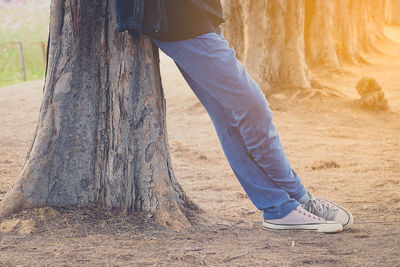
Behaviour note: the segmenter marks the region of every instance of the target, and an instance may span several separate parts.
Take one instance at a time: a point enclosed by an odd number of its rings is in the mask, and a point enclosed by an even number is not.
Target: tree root
[[[18,178],[16,183],[10,188],[4,198],[0,203],[0,218],[3,218],[19,212],[25,209],[35,208],[45,206],[46,204],[44,200],[46,199],[47,195],[40,190],[34,184],[34,182],[28,185],[26,189],[25,187],[24,174]],[[30,193],[36,190],[39,193],[35,194]]]
[[[347,98],[346,97],[342,92],[337,89],[326,86],[325,86],[314,80],[312,81],[311,82],[311,88],[303,88],[299,89],[295,92],[292,94],[291,99],[293,99],[303,101],[317,100],[326,101],[343,101]]]
[[[25,195],[21,185],[18,181],[7,193],[3,200],[0,203],[0,218],[4,218],[20,212],[23,210],[42,207],[47,206],[57,207],[57,205],[50,205],[37,199],[30,198]],[[160,208],[156,210],[154,214],[149,214],[148,217],[153,218],[156,223],[168,229],[175,231],[181,231],[189,227],[192,225],[187,216],[184,208],[181,208],[177,202],[172,203],[168,203],[168,205],[164,205],[160,206]],[[89,206],[94,204],[88,204]],[[192,209],[190,206],[188,209]]]

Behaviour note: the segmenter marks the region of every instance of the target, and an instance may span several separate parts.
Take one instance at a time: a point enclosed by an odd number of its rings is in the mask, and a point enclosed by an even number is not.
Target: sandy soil
[[[298,172],[307,188],[316,195],[323,196],[346,206],[352,211],[355,217],[355,227],[342,233],[332,235],[304,232],[277,232],[265,230],[261,227],[261,213],[254,208],[237,181],[225,159],[212,125],[207,115],[170,60],[162,55],[162,72],[168,107],[167,114],[169,140],[175,174],[189,197],[203,209],[205,222],[179,233],[162,229],[139,216],[126,218],[93,208],[81,210],[44,208],[26,211],[0,221],[0,266],[17,265],[112,265],[224,265],[334,266],[392,266],[400,263],[400,69],[400,28],[386,28],[387,34],[393,41],[381,44],[382,53],[368,56],[370,64],[358,66],[344,66],[344,72],[313,71],[312,75],[322,83],[341,90],[349,99],[343,102],[287,99],[287,94],[279,93],[269,97],[276,125],[293,168]],[[33,136],[40,106],[43,80],[0,89],[0,199],[12,184],[23,164]],[[353,106],[352,101],[358,98],[354,85],[363,76],[373,76],[382,86],[391,107],[390,112],[376,112],[361,110]]]

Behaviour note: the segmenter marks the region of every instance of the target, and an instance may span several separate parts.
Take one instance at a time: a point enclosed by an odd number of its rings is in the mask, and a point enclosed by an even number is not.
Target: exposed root
[[[344,95],[339,91],[335,89],[319,88],[308,88],[304,89],[304,88],[300,90],[299,90],[293,94],[291,98],[294,99],[304,101],[310,100],[314,100],[316,99],[325,101],[326,100],[341,100],[345,99]]]
[[[282,95],[278,97],[282,99],[284,98],[303,102],[315,100],[326,102],[333,101],[341,102],[345,102],[347,98],[341,91],[321,84],[315,80],[311,80],[311,88],[286,88],[276,87],[272,89],[269,93],[269,95]]]
[[[22,187],[20,184],[16,184],[10,189],[4,198],[0,203],[0,218],[8,217],[9,216],[15,213],[17,213],[25,209],[27,209],[42,206],[41,204],[33,202],[26,201],[26,199],[23,192]]]
[[[293,99],[303,101],[315,100],[330,101],[342,101],[346,99],[346,96],[340,91],[334,88],[329,87],[321,84],[317,81],[313,80],[312,82],[311,80],[311,88],[304,88],[298,89],[291,95],[291,99]]]
[[[46,177],[34,171],[34,162],[28,159],[25,165],[18,178],[14,184],[8,191],[4,198],[0,203],[0,218],[9,216],[22,210],[27,209],[45,206],[48,193],[48,188],[44,186]]]
[[[203,212],[188,200],[187,207],[181,208],[177,201],[171,201],[159,207],[159,209],[155,211],[155,214],[149,214],[148,218],[153,218],[156,223],[168,229],[175,231],[181,231],[192,226],[191,221],[195,219],[193,213],[198,212],[202,213]],[[47,204],[40,199],[44,199],[40,197],[35,198],[23,191],[23,179],[19,179],[7,193],[2,201],[0,201],[0,218],[4,218],[20,212],[27,209],[43,207]],[[108,209],[105,207],[98,207],[102,209]]]
[[[169,205],[169,207],[161,207],[157,212],[155,216],[155,221],[162,226],[163,226],[168,229],[176,231],[181,231],[191,226],[191,224],[184,214],[179,208],[177,205]]]

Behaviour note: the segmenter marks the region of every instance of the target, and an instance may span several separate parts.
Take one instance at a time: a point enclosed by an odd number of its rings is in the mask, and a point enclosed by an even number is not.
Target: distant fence
[[[0,43],[0,87],[6,85],[31,80],[43,78],[46,64],[46,44],[44,41],[40,42],[23,42],[15,41],[17,42]]]

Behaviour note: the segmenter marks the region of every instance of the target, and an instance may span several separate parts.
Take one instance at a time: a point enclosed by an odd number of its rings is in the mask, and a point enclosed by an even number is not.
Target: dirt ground
[[[59,208],[45,208],[25,211],[9,218],[0,219],[0,266],[47,266],[73,265],[140,266],[154,265],[275,266],[400,266],[400,32],[400,28],[388,27],[385,31],[392,41],[380,45],[382,53],[368,56],[369,65],[345,66],[342,72],[313,71],[312,76],[319,81],[343,92],[348,99],[342,102],[288,99],[290,93],[277,93],[268,98],[274,113],[274,120],[291,163],[305,185],[313,194],[328,198],[349,208],[355,216],[355,225],[347,231],[337,234],[286,231],[282,232],[267,231],[261,227],[261,214],[247,198],[226,161],[209,118],[170,60],[162,55],[162,72],[167,101],[168,136],[175,174],[189,197],[204,210],[204,221],[182,232],[177,233],[160,228],[139,215],[126,218],[95,208],[78,210]],[[33,137],[41,101],[43,80],[0,88],[0,200],[18,175]],[[358,96],[354,86],[362,76],[373,76],[383,88],[391,109],[387,113],[362,110],[353,105]]]

